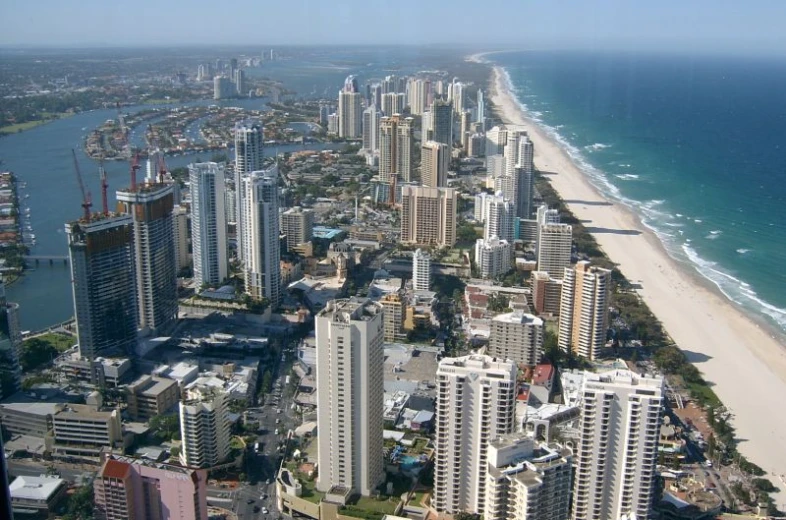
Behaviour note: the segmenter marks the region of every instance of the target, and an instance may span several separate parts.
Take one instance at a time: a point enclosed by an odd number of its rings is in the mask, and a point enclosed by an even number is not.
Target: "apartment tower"
[[[208,468],[225,462],[230,453],[230,435],[231,424],[229,416],[229,395],[224,389],[211,386],[197,386],[186,389],[179,406],[181,439],[182,443],[180,455],[180,462],[185,466],[197,468]]]
[[[567,224],[542,224],[539,228],[539,233],[537,263],[538,270],[547,272],[553,279],[563,279],[565,268],[570,267],[571,260],[572,240],[572,227]]]
[[[426,141],[421,148],[421,181],[423,186],[432,188],[447,187],[447,176],[450,159],[448,146],[443,143],[432,141]]]
[[[401,232],[401,242],[406,244],[426,246],[449,247],[456,243],[456,228],[457,194],[453,188],[433,188],[405,186],[402,189]]]
[[[243,254],[245,250],[244,237],[244,225],[243,218],[244,198],[246,194],[242,188],[242,179],[248,176],[251,172],[261,170],[263,166],[263,151],[264,131],[261,125],[250,122],[246,123],[238,123],[234,129],[235,156],[234,189],[236,198],[234,206],[235,212],[233,219],[235,223],[237,250],[237,257],[241,262],[245,260]]]
[[[418,248],[413,255],[413,289],[416,291],[430,291],[431,273],[431,260],[429,255]]]
[[[496,358],[508,359],[519,365],[533,366],[539,363],[543,353],[543,320],[533,315],[518,310],[513,312],[495,316],[490,322],[490,334],[487,354]]]
[[[242,180],[245,206],[243,211],[244,229],[243,245],[245,249],[244,253],[245,291],[253,298],[259,300],[266,298],[274,310],[280,303],[281,295],[280,266],[278,167],[272,166],[266,170],[253,172]]]
[[[564,277],[562,281],[558,344],[563,351],[571,350],[575,353],[590,360],[597,360],[606,340],[609,323],[609,309],[611,293],[611,270],[589,265],[589,261],[579,261],[574,268],[564,268]]]
[[[228,277],[228,264],[226,222],[224,193],[225,189],[223,164],[210,162],[189,164],[189,174],[191,194],[191,230],[194,271],[194,280],[197,286],[208,285],[215,286],[220,284]]]

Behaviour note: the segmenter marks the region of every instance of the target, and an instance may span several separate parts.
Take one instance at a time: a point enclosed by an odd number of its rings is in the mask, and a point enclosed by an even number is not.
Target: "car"
[[[255,500],[252,498],[250,498],[247,500],[247,504],[251,504],[254,503]]]
[[[259,513],[261,509],[259,506],[254,506],[253,509],[253,513]]]
[[[268,508],[263,507],[262,509],[262,513],[264,514],[268,514],[270,512],[266,509]]]

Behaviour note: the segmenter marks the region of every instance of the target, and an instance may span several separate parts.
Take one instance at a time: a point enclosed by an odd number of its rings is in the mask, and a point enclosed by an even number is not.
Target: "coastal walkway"
[[[75,335],[75,319],[73,318],[68,320],[51,326],[44,329],[33,331],[26,331],[22,332],[22,339],[29,339],[51,333],[63,333],[71,335]]]

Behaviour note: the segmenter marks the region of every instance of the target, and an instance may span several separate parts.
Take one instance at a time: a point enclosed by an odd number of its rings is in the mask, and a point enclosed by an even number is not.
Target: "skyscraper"
[[[485,153],[487,157],[497,155],[502,155],[506,146],[508,137],[508,130],[503,126],[496,126],[486,132],[486,136]]]
[[[317,371],[317,414],[319,471],[316,489],[326,492],[336,485],[368,497],[384,479],[383,454],[383,384],[384,360],[383,337],[384,333],[383,314],[381,306],[368,300],[331,300],[316,318],[317,365],[321,368]]]
[[[580,439],[575,451],[575,478],[572,511],[572,520],[636,518],[643,519],[650,518],[650,508],[653,501],[661,417],[663,402],[663,379],[659,377],[641,377],[627,370],[615,370],[603,373],[585,372],[580,395]]]
[[[564,269],[570,266],[572,243],[572,226],[565,224],[540,224],[537,261],[538,259],[538,270],[547,272],[553,278],[558,279],[562,279],[564,275]]]
[[[418,248],[413,255],[413,289],[416,291],[430,291],[431,271],[431,260],[429,255]]]
[[[175,246],[176,266],[178,272],[183,269],[188,268],[191,264],[191,258],[189,253],[188,234],[188,213],[185,207],[176,204],[173,209],[173,230]]]
[[[492,235],[489,239],[477,239],[475,249],[475,262],[481,277],[487,279],[496,277],[506,273],[511,270],[512,266],[513,249],[512,244],[505,240],[501,240],[496,236]]]
[[[407,244],[426,246],[451,247],[456,241],[456,228],[457,194],[453,188],[433,188],[405,186],[402,189],[401,232],[401,242]]]
[[[452,99],[451,97],[454,112],[458,115],[465,111],[466,99],[466,92],[463,83],[459,82],[454,82],[452,86]]]
[[[471,114],[469,111],[465,111],[460,114],[460,141],[464,154],[468,156],[469,140],[471,134],[472,134],[470,126],[471,124]]]
[[[138,305],[139,329],[156,335],[164,335],[171,331],[176,322],[178,310],[176,263],[173,222],[173,186],[164,184],[137,185],[135,190],[118,190],[116,195],[120,212],[132,217],[133,224]]]
[[[611,271],[595,266],[591,266],[589,261],[579,261],[574,268],[565,268],[561,294],[558,344],[563,351],[571,350],[575,353],[590,360],[597,360],[605,343],[609,322],[609,309],[611,293]]]
[[[391,117],[397,114],[402,114],[404,110],[404,95],[391,92],[389,93],[382,94],[381,99],[381,103],[382,111],[384,116]]]
[[[279,306],[281,296],[280,275],[279,215],[278,170],[277,165],[263,171],[253,172],[242,180],[244,193],[244,212],[245,232],[243,237],[245,266],[245,290],[252,298],[259,299],[266,298],[274,310]]]
[[[489,344],[487,354],[492,357],[511,360],[515,363],[533,366],[540,362],[543,352],[543,320],[530,314],[519,310],[512,312],[495,316],[491,321],[490,328]]]
[[[380,183],[389,184],[394,176],[400,181],[409,182],[412,177],[413,118],[404,118],[398,115],[382,117],[380,121],[379,148],[380,152],[379,173]]]
[[[237,257],[241,262],[246,260],[243,255],[246,249],[243,241],[246,233],[243,218],[244,200],[246,193],[242,188],[242,179],[253,171],[261,170],[263,166],[263,149],[264,131],[262,126],[254,123],[247,122],[237,124],[234,129],[235,155],[234,188],[236,196],[236,213],[235,219],[237,251]]]
[[[230,432],[231,424],[229,416],[229,395],[224,389],[211,386],[204,386],[196,385],[187,389],[179,405],[181,441],[180,463],[186,466],[197,468],[208,468],[226,461],[230,453]]]
[[[139,307],[137,291],[134,238],[134,223],[132,217],[127,215],[110,215],[88,222],[81,220],[68,223],[65,228],[68,241],[75,317],[77,329],[77,339],[81,356],[93,360],[104,352],[112,351],[131,353],[136,345]]]
[[[428,89],[429,83],[423,79],[413,79],[408,82],[408,104],[410,108],[410,112],[414,115],[422,115],[428,103]]]
[[[516,367],[512,362],[497,360],[488,356],[471,355],[457,358],[445,358],[440,361],[436,377],[437,391],[434,481],[433,508],[442,513],[455,514],[462,511],[481,513],[485,510],[489,442],[513,431],[516,388]]]
[[[477,99],[476,122],[481,123],[481,130],[485,129],[485,102],[483,93],[482,89],[478,89],[477,94]]]
[[[95,519],[100,520],[142,520],[187,518],[197,520],[208,520],[207,499],[207,472],[165,463],[110,454],[104,462],[93,483],[95,500]]]
[[[8,397],[21,389],[21,367],[19,361],[20,348],[22,342],[18,318],[18,304],[9,302],[6,299],[4,284],[0,280],[0,399]],[[5,475],[0,475],[1,480]]]
[[[347,76],[343,89],[339,92],[338,101],[338,114],[339,137],[350,138],[355,138],[362,137],[362,108],[361,103],[362,97],[358,89],[357,79],[353,76]]]
[[[397,129],[397,146],[398,168],[399,177],[402,182],[411,182],[413,179],[413,156],[414,138],[413,134],[414,128],[414,118],[407,117],[400,120]]]
[[[440,100],[435,100],[431,108],[431,129],[432,131],[431,140],[446,144],[449,150],[449,156],[452,151],[453,135],[453,114],[452,103]]]
[[[484,226],[484,239],[489,240],[493,235],[512,244],[515,237],[515,227],[514,223],[515,215],[515,209],[512,203],[504,198],[501,194],[486,197],[484,201],[487,213],[483,216]]]
[[[517,215],[521,218],[531,219],[533,211],[534,181],[534,145],[526,134],[521,136],[518,142],[517,164],[515,165],[514,174],[516,194]]]
[[[448,146],[443,143],[432,141],[426,141],[421,148],[421,181],[423,186],[434,188],[447,186],[447,177],[449,164],[450,160]]]
[[[234,72],[234,77],[236,92],[239,96],[244,96],[248,94],[247,89],[245,77],[245,72],[243,69],[239,69]]]
[[[363,149],[373,152],[379,150],[379,140],[380,122],[381,114],[375,105],[370,105],[367,109],[363,111]]]
[[[194,281],[199,288],[204,284],[217,285],[223,282],[228,276],[228,265],[227,242],[224,200],[224,167],[214,162],[189,164],[192,216],[191,220],[193,260],[194,264]]]

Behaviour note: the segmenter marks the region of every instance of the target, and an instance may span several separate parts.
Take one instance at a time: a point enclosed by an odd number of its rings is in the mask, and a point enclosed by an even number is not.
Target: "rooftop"
[[[19,476],[10,484],[9,488],[12,499],[21,499],[47,501],[61,486],[65,485],[65,480],[52,476]]]
[[[539,326],[543,326],[543,320],[531,314],[523,313],[525,312],[519,310],[509,313],[497,315],[493,319],[493,321],[517,324]]]

